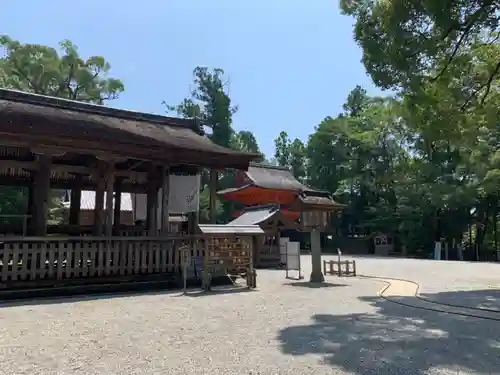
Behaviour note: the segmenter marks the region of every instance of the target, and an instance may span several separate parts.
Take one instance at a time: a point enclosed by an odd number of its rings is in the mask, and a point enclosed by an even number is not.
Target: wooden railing
[[[76,237],[54,238],[48,237],[0,238],[0,283],[5,284],[18,281],[57,280],[98,277],[103,276],[124,276],[180,272],[182,255],[178,248],[189,246],[192,257],[203,256],[204,250],[203,238],[199,236],[183,236],[181,237]]]

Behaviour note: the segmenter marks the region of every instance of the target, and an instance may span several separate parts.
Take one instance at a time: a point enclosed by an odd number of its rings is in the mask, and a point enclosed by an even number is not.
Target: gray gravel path
[[[173,293],[65,300],[26,305],[0,307],[0,359],[2,363],[2,375],[45,374],[125,374],[194,374],[232,375],[247,374],[403,374],[500,374],[500,324],[405,308],[380,299],[376,293],[384,286],[379,282],[365,279],[328,277],[329,285],[314,289],[307,283],[284,280],[284,271],[260,271],[258,280],[259,289],[251,292],[180,295]],[[384,272],[394,268],[391,260],[359,259],[358,266],[363,273],[376,273],[385,277]],[[403,274],[409,275],[422,273],[421,261],[409,261]],[[304,257],[305,273],[308,274],[308,258]],[[433,275],[436,266],[431,266],[428,271]],[[471,263],[470,268],[484,265]],[[427,286],[430,293],[433,284]]]

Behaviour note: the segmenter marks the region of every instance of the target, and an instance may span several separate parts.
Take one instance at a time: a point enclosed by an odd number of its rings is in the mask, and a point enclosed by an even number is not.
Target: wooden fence
[[[20,281],[42,281],[117,276],[125,276],[181,272],[181,255],[180,247],[190,246],[192,256],[203,256],[204,250],[204,240],[195,236],[183,236],[181,237],[111,237],[107,238],[99,237],[77,237],[55,238],[47,237],[33,238],[27,237],[23,239],[15,238],[0,238],[0,282],[5,286],[10,283]]]

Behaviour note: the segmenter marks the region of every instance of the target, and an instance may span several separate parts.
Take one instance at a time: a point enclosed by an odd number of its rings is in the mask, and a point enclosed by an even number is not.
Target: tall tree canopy
[[[221,146],[259,154],[260,150],[256,139],[252,132],[244,130],[236,132],[233,127],[233,116],[237,110],[237,106],[233,105],[228,90],[229,81],[222,69],[215,69],[211,70],[206,67],[196,67],[193,71],[193,86],[190,97],[186,98],[178,105],[169,105],[164,102],[168,111],[172,111],[181,117],[198,119],[202,125],[209,127],[211,131],[209,138],[215,143]],[[208,220],[209,194],[207,173],[202,173],[202,186],[200,206],[200,221]],[[223,223],[231,220],[234,203],[223,200],[217,205],[217,221]],[[219,174],[218,183],[218,190],[235,186],[235,173],[230,170]]]
[[[363,61],[368,72],[378,86],[385,88],[410,88],[414,89],[422,83],[422,79],[435,81],[448,70],[453,70],[467,62],[480,44],[484,46],[498,44],[500,28],[500,3],[496,0],[446,0],[384,1],[340,0],[341,8],[344,13],[355,18],[354,38],[363,49]],[[476,97],[483,102],[491,90],[492,85],[500,72],[500,56],[496,56],[488,62],[484,61],[481,74],[473,77],[475,81],[474,89],[470,92],[465,104]]]
[[[109,63],[101,56],[92,56],[86,59],[82,58],[78,52],[78,48],[70,40],[65,40],[59,43],[60,51],[48,46],[33,44],[24,44],[7,36],[0,36],[0,45],[6,54],[0,59],[0,86],[38,94],[66,98],[79,101],[102,104],[106,101],[118,98],[119,94],[124,91],[124,84],[119,80],[107,76],[111,68]]]
[[[72,42],[65,40],[59,44],[60,51],[48,46],[33,44],[24,44],[7,36],[0,36],[0,45],[5,53],[0,59],[0,87],[51,96],[98,104],[103,104],[109,100],[117,99],[120,93],[124,91],[124,85],[120,80],[107,77],[111,67],[104,57],[94,56],[84,59],[78,53],[78,48]],[[28,193],[26,189],[8,186],[0,186],[0,214],[25,214],[27,207]],[[60,206],[60,192],[54,192],[49,209]]]
[[[275,150],[274,159],[279,166],[287,167],[299,181],[303,181],[306,176],[306,147],[300,139],[296,138],[292,141],[289,137],[287,132],[282,131],[275,140]]]

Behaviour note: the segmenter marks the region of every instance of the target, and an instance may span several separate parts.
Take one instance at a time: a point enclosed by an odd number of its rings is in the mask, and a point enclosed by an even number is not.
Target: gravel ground
[[[2,363],[2,374],[65,374],[125,374],[191,374],[195,375],[286,374],[368,374],[500,374],[500,324],[402,307],[380,299],[377,294],[384,284],[370,279],[327,277],[328,284],[316,289],[306,282],[285,280],[283,271],[259,271],[258,290],[249,292],[217,292],[205,296],[194,291],[188,296],[172,293],[151,294],[50,301],[0,307],[0,359]],[[473,281],[479,290],[487,287],[485,273],[498,269],[486,264],[459,264],[460,275],[435,262],[365,258],[357,260],[360,273],[391,277],[404,276],[426,281],[425,290],[432,294],[450,293],[446,288],[461,278],[479,274]],[[307,278],[309,260],[304,256],[304,273]],[[447,274],[440,274],[440,269],[447,269]],[[458,267],[451,263],[447,267]]]
[[[358,274],[406,279],[420,283],[420,293],[423,297],[440,302],[456,304],[472,307],[484,307],[500,311],[500,263],[481,263],[450,261],[416,260],[408,259],[393,259],[370,257],[356,258],[358,266]],[[325,259],[335,259],[330,256],[325,256]]]

